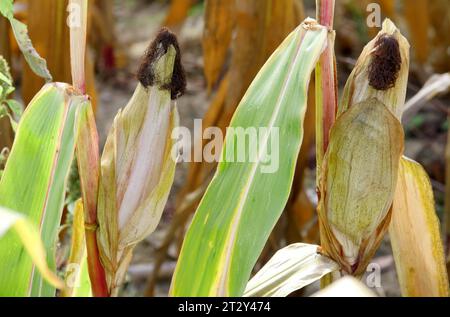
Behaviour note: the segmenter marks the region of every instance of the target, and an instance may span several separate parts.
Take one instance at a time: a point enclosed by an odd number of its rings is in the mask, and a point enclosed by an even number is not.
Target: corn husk
[[[156,59],[149,64],[155,78],[151,85],[138,84],[133,96],[125,108],[117,114],[107,140],[101,160],[101,178],[99,186],[98,209],[98,219],[99,225],[98,238],[101,260],[105,269],[110,295],[116,295],[119,287],[125,275],[135,245],[153,231],[160,220],[173,180],[176,162],[171,156],[172,149],[175,145],[171,137],[171,130],[178,125],[178,115],[175,103],[171,99],[171,90],[166,88],[172,78],[177,52],[173,44],[166,46],[156,42]]]
[[[366,45],[357,62],[354,69],[348,79],[344,91],[342,99],[339,105],[338,116],[344,112],[352,105],[371,98],[375,98],[380,101],[400,119],[405,101],[409,69],[410,59],[409,52],[410,46],[407,40],[402,35],[391,20],[385,19],[382,29],[375,38]],[[369,84],[368,75],[369,67],[373,58],[372,54],[374,53],[378,39],[384,36],[391,36],[398,41],[401,59],[401,63],[396,82],[395,87],[385,90],[378,90],[374,88]]]
[[[367,265],[378,247],[388,227],[391,216],[391,208],[396,186],[400,159],[403,153],[404,134],[400,121],[405,97],[409,62],[408,43],[390,20],[386,20],[381,31],[364,49],[346,85],[343,98],[339,107],[337,119],[330,133],[330,143],[324,158],[320,182],[320,191],[319,220],[321,227],[321,240],[324,252],[340,264],[343,272],[358,276],[363,274]],[[372,76],[380,73],[369,74],[373,71],[385,71],[390,58],[402,64],[394,65],[396,73],[386,74],[392,78],[375,78],[375,84]],[[398,50],[393,52],[380,44],[385,37],[398,42]],[[392,57],[391,53],[400,55],[401,61]],[[389,79],[395,79],[392,87],[388,87]],[[381,57],[374,66],[376,56]]]

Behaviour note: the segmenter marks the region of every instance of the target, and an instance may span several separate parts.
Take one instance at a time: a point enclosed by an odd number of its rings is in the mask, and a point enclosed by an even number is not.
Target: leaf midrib
[[[231,265],[231,250],[233,249],[236,239],[236,233],[239,222],[242,216],[243,210],[246,203],[248,195],[258,168],[260,164],[263,151],[267,146],[267,141],[277,119],[281,109],[282,100],[284,100],[289,82],[294,72],[294,66],[298,61],[303,40],[306,33],[302,32],[297,44],[295,56],[292,60],[289,66],[290,68],[288,75],[285,80],[282,87],[281,92],[276,102],[275,110],[269,122],[269,129],[265,130],[268,131],[264,137],[264,141],[258,152],[258,156],[256,161],[251,163],[252,168],[246,181],[240,196],[239,202],[233,212],[234,215],[231,221],[231,227],[226,240],[227,241],[219,263],[224,263],[223,270],[220,270],[221,273],[218,278],[217,295],[222,296],[227,296],[226,287],[227,277],[229,276],[229,272]]]

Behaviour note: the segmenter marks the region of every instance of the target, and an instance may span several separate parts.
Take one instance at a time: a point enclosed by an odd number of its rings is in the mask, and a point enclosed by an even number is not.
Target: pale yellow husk
[[[401,162],[397,187],[393,204],[392,218],[389,231],[400,286],[403,296],[449,296],[449,287],[442,241],[441,242],[439,221],[435,211],[432,187],[426,172],[419,164],[404,157]]]

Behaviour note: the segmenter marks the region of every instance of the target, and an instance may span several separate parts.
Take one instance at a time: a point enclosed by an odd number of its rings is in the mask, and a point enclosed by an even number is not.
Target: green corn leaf
[[[47,64],[45,60],[38,53],[33,46],[28,34],[27,26],[21,22],[11,17],[10,22],[11,26],[18,45],[25,59],[32,70],[35,74],[41,77],[47,81],[45,82],[52,82],[52,76],[47,68]]]
[[[315,245],[300,243],[295,243],[284,248],[278,251],[248,283],[245,291],[244,296],[255,297],[283,297],[312,283],[320,279],[325,275],[334,271],[339,270],[339,265],[329,258],[318,253],[319,246]]]
[[[303,135],[303,121],[306,109],[307,91],[311,73],[326,43],[327,31],[313,20],[309,18],[291,33],[265,64],[252,83],[237,109],[231,122],[231,128],[255,128],[259,135],[258,150],[252,156],[247,153],[245,159],[237,162],[235,157],[243,154],[235,149],[236,134],[228,131],[222,153],[222,159],[218,166],[217,171],[200,204],[185,238],[172,283],[170,294],[174,296],[242,296],[252,269],[262,250],[288,199]],[[264,155],[265,150],[272,153],[272,167],[268,161],[268,155]]]
[[[17,101],[13,99],[7,99],[9,100],[5,100],[5,102],[8,106],[8,107],[12,112],[14,116],[18,119],[20,118],[23,113],[23,108],[22,104]]]
[[[0,238],[10,230],[13,230],[22,243],[25,249],[33,262],[44,278],[50,283],[56,287],[61,288],[63,287],[63,283],[58,278],[47,266],[46,261],[45,250],[38,231],[34,225],[27,219],[23,215],[4,208],[0,206]]]
[[[8,19],[13,17],[13,0],[4,0],[0,1],[0,12],[4,17],[8,18]]]
[[[74,154],[76,132],[77,128],[77,110],[88,103],[86,97],[75,95],[70,85],[59,83],[46,84],[29,104],[20,122],[12,149],[0,182],[0,205],[19,212],[28,218],[30,222],[39,228],[51,270],[55,271],[55,252],[57,235],[63,207],[66,182]],[[24,255],[22,243],[12,233],[8,233],[0,241],[0,296],[54,296],[55,288],[42,280],[42,276],[35,270],[31,259]]]
[[[48,82],[52,82],[52,76],[47,68],[47,64],[45,60],[38,53],[32,44],[31,40],[28,34],[27,26],[18,20],[14,18],[13,5],[13,0],[2,0],[0,3],[0,14],[9,20],[14,35],[18,45],[25,59],[32,70],[35,74],[43,78]]]

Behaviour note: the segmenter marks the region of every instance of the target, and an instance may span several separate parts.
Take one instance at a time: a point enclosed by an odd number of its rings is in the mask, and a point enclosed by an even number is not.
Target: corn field
[[[450,69],[450,3],[446,0],[170,0],[0,0],[0,297],[232,297],[261,298],[288,297],[449,297],[450,263],[450,150],[449,135]],[[188,302],[177,311],[190,310]]]

